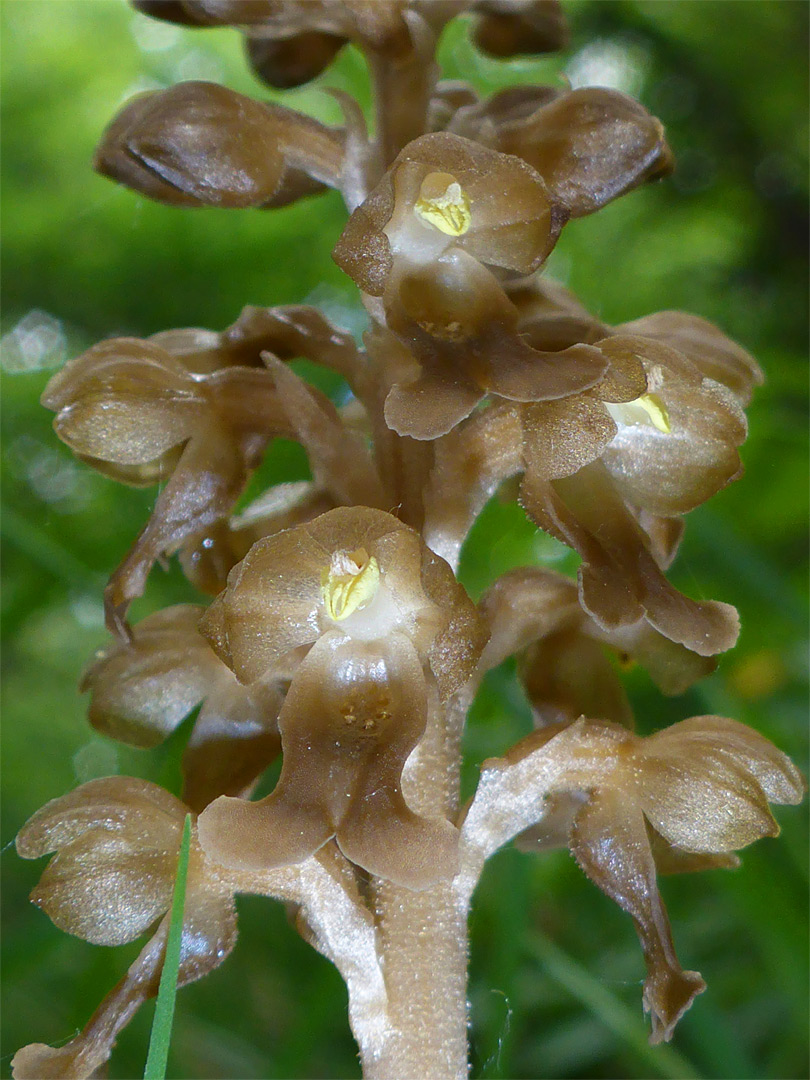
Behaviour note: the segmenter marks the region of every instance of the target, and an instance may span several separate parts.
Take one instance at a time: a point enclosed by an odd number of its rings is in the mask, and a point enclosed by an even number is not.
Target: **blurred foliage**
[[[155,493],[122,489],[77,464],[56,440],[38,398],[52,368],[101,337],[148,334],[177,324],[224,328],[246,303],[315,302],[352,330],[363,325],[352,287],[328,257],[345,217],[334,193],[274,213],[168,209],[136,197],[90,172],[91,152],[106,122],[125,99],[140,89],[201,77],[267,98],[243,63],[236,34],[226,30],[188,31],[148,20],[117,0],[22,0],[2,4],[3,150],[3,385],[4,692],[3,877],[5,891],[3,1076],[15,1048],[32,1039],[58,1043],[73,1036],[139,949],[102,949],[68,938],[25,901],[43,866],[18,861],[11,845],[19,825],[45,801],[92,777],[118,771],[176,786],[182,734],[148,756],[91,734],[75,687],[80,670],[104,638],[99,590],[150,511]],[[643,732],[700,712],[719,712],[753,724],[806,766],[807,6],[787,0],[570,1],[573,47],[565,57],[497,63],[474,54],[460,19],[445,35],[440,53],[447,76],[468,78],[483,90],[568,74],[575,82],[614,85],[635,95],[664,120],[679,163],[675,176],[571,225],[551,260],[551,271],[611,323],[663,308],[689,309],[713,320],[758,356],[769,378],[751,408],[745,477],[691,516],[674,578],[688,593],[736,603],[744,621],[739,645],[710,679],[680,699],[662,699],[640,670],[628,677]],[[649,1048],[640,1004],[643,962],[629,919],[591,886],[564,852],[533,859],[509,849],[496,856],[477,895],[473,911],[471,989],[474,1077],[807,1077],[807,845],[804,810],[780,812],[784,833],[745,852],[743,870],[667,880],[663,886],[682,963],[703,972],[710,987],[683,1022],[672,1047]],[[179,995],[170,1077],[342,1077],[359,1075],[340,976],[291,931],[282,905],[247,897],[240,901],[242,944],[226,965]],[[499,573],[529,560],[573,570],[567,551],[531,527],[515,507],[492,502],[464,552],[463,577],[475,596]],[[509,664],[489,676],[468,731],[468,790],[484,757],[501,752],[531,724]],[[339,118],[324,85],[352,90],[367,104],[368,86],[360,56],[350,48],[316,85],[286,95],[284,101],[331,121]],[[146,1008],[120,1040],[110,1074],[141,1076],[152,1010]],[[133,617],[192,595],[174,566],[154,576]],[[307,474],[298,450],[279,442],[261,473],[266,481]]]

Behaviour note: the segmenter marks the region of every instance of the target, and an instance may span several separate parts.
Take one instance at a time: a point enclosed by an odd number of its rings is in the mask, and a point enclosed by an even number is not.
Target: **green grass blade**
[[[616,1036],[642,1059],[650,1070],[650,1075],[675,1080],[696,1080],[700,1075],[686,1058],[668,1045],[650,1046],[647,1028],[638,1016],[570,956],[539,932],[534,932],[527,943],[529,952],[542,966],[546,974],[563,986]]]
[[[164,962],[160,980],[147,1060],[143,1080],[165,1080],[167,1063],[173,1023],[181,949],[183,916],[191,836],[191,815],[187,813],[180,848]]]

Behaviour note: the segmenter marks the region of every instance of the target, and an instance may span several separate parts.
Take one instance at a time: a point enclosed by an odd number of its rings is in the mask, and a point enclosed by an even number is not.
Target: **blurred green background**
[[[8,1076],[13,1050],[28,1041],[64,1042],[78,1030],[139,950],[92,947],[57,931],[26,899],[43,866],[19,861],[11,843],[18,828],[42,803],[93,777],[121,771],[177,787],[179,739],[149,755],[120,747],[90,732],[76,685],[81,668],[105,638],[99,591],[149,513],[156,492],[125,490],[76,463],[54,436],[38,397],[52,369],[100,338],[191,325],[224,328],[246,305],[314,301],[351,330],[362,326],[353,288],[328,257],[345,217],[334,193],[275,213],[169,209],[146,201],[90,172],[91,152],[107,120],[132,92],[194,78],[221,81],[242,92],[270,96],[249,74],[233,31],[184,31],[134,13],[119,0],[4,0],[2,17],[3,433],[3,880],[5,895],[2,1075]],[[689,309],[715,321],[759,357],[769,379],[751,406],[745,477],[691,515],[674,579],[688,594],[737,604],[744,623],[739,645],[710,679],[680,699],[661,699],[641,671],[628,677],[642,732],[702,712],[718,712],[753,724],[806,767],[807,5],[789,0],[571,1],[572,47],[563,57],[495,63],[473,52],[461,20],[445,34],[440,54],[445,72],[485,88],[554,80],[562,70],[577,84],[613,85],[636,96],[665,122],[679,164],[675,175],[567,228],[550,268],[608,322],[621,322],[661,308]],[[683,966],[701,970],[710,987],[682,1023],[672,1047],[648,1048],[641,1010],[642,960],[630,920],[588,883],[565,852],[534,859],[506,849],[493,860],[476,899],[472,922],[471,1029],[473,1077],[807,1077],[807,837],[805,808],[778,810],[784,833],[743,853],[743,869],[663,881]],[[171,1078],[359,1076],[340,977],[295,935],[280,904],[249,897],[240,901],[242,940],[234,955],[216,973],[180,993],[169,1069]],[[530,527],[514,507],[490,505],[463,555],[463,578],[475,596],[501,571],[533,559],[573,571],[571,556]],[[470,787],[482,758],[501,752],[531,725],[509,665],[493,673],[475,707],[468,735]],[[369,95],[359,54],[349,49],[315,85],[283,99],[332,122],[339,118],[324,85]],[[109,1075],[142,1076],[152,1006],[121,1037]],[[133,617],[192,595],[175,568],[156,572]],[[307,476],[303,455],[282,442],[272,449],[262,475],[268,481]]]

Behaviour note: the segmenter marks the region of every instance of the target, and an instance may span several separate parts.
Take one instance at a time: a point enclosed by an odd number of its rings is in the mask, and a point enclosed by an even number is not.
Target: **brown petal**
[[[398,434],[420,440],[433,440],[445,435],[469,415],[484,397],[484,392],[462,373],[456,374],[438,369],[424,372],[412,383],[395,385],[386,397],[384,412],[386,424]]]
[[[429,547],[456,567],[462,544],[478,514],[503,481],[517,474],[522,467],[520,416],[515,406],[501,401],[474,415],[434,444],[435,463],[424,496],[425,520],[423,534]]]
[[[698,994],[706,988],[698,972],[682,970],[675,954],[668,917],[657,888],[654,864],[642,814],[625,792],[604,788],[596,791],[578,813],[571,835],[571,851],[583,870],[599,888],[631,915],[640,939],[648,971],[643,997],[644,1010],[651,1013],[652,1033],[650,1041],[656,1043],[671,1039],[676,1025]]]
[[[62,1046],[53,1048],[42,1044],[31,1044],[18,1051],[12,1062],[12,1074],[15,1080],[87,1080],[99,1076],[113,1049],[118,1034],[126,1025],[142,1003],[157,994],[169,922],[165,919],[159,931],[152,937],[123,978],[105,998],[81,1033]]]
[[[279,533],[258,541],[228,576],[228,588],[209,608],[199,627],[215,651],[243,683],[251,683],[267,675],[286,653],[299,646],[316,640],[320,631],[315,621],[320,598],[320,573],[329,563],[331,553],[304,528],[296,528]]]
[[[611,89],[592,87],[577,89],[551,100],[531,117],[508,126],[501,133],[499,149],[524,158],[543,177],[553,197],[575,217],[591,213],[606,203],[645,181],[667,174],[672,168],[671,156],[660,122],[629,96]]]
[[[221,336],[223,349],[239,364],[261,364],[261,353],[269,351],[283,361],[304,358],[332,369],[342,375],[357,392],[362,366],[359,351],[350,334],[337,328],[316,308],[306,305],[284,305],[270,308],[246,306],[235,323],[226,329]]]
[[[598,458],[616,433],[617,428],[601,401],[584,394],[560,400],[527,405],[521,412],[526,470],[534,478],[546,480],[568,476]]]
[[[707,320],[685,312],[662,311],[616,327],[618,333],[652,338],[676,349],[688,358],[704,376],[725,385],[735,394],[742,405],[747,405],[755,387],[762,384],[764,377],[760,367],[751,355]]]
[[[359,207],[353,211],[332,253],[332,258],[341,270],[348,275],[363,292],[376,297],[382,296],[393,267],[393,259],[388,238],[382,231],[394,211],[394,195],[390,177],[387,173],[381,182]]]
[[[648,821],[647,830],[658,876],[698,872],[714,869],[737,869],[742,862],[735,853],[693,853],[673,846],[655,831]]]
[[[16,842],[18,854],[27,859],[39,858],[72,843],[86,831],[101,822],[112,834],[125,833],[131,841],[147,846],[166,847],[176,835],[178,847],[185,809],[178,800],[158,786],[139,779],[120,776],[92,780],[64,796],[52,800],[34,814],[19,832]]]
[[[642,606],[651,625],[672,640],[704,656],[724,651],[733,645],[739,630],[739,621],[733,607],[713,601],[693,601],[674,589],[663,575],[647,549],[643,533],[613,488],[605,470],[596,462],[571,477],[555,481],[552,486],[560,501],[551,496],[546,499],[546,508],[560,532],[582,554],[585,561],[580,573],[581,600],[588,611],[605,630],[639,621]],[[618,583],[635,600],[616,607]]]
[[[575,345],[559,353],[540,352],[530,347],[519,337],[503,340],[502,348],[493,348],[491,354],[491,366],[487,381],[489,389],[494,393],[511,400],[531,402],[552,400],[571,396],[596,385],[604,377],[608,364],[600,350],[585,344]]]
[[[249,472],[244,452],[229,431],[218,429],[212,424],[207,429],[205,439],[193,439],[188,443],[169,483],[159,497],[151,517],[121,564],[112,575],[105,591],[105,608],[108,628],[119,635],[128,636],[124,621],[128,604],[143,593],[148,575],[155,561],[162,555],[175,552],[186,539],[227,516],[243,488]]]
[[[644,667],[660,690],[667,695],[682,694],[692,685],[712,672],[717,666],[716,658],[699,656],[685,647],[670,640],[654,629],[645,619],[632,625],[619,627],[607,633],[595,623],[588,620],[585,626],[585,632],[610,645],[620,653],[635,660]]]
[[[219,675],[230,675],[198,632],[197,625],[204,609],[193,605],[180,605],[152,614],[136,626],[131,643],[116,641],[101,652],[83,675],[80,690],[92,693],[88,717],[94,729],[130,745],[148,747],[160,744],[202,700]]]
[[[422,553],[421,582],[424,592],[439,613],[438,628],[429,648],[428,661],[437,683],[441,700],[445,702],[471,678],[488,639],[488,628],[462,586],[456,579],[449,565],[441,558],[423,548]]]
[[[699,730],[696,738],[676,724],[665,732],[660,732],[646,740],[642,748],[643,766],[638,778],[641,806],[654,827],[670,844],[687,851],[716,853],[736,850],[764,836],[778,835],[779,828],[768,808],[768,799],[745,758],[750,755],[750,750],[740,758],[734,751],[734,746],[721,738],[702,738]],[[790,801],[798,801],[792,790]],[[699,722],[705,718],[692,718]]]
[[[61,929],[97,944],[120,944],[138,937],[170,904],[185,807],[153,783],[122,777],[112,777],[87,783],[68,795],[51,801],[31,818],[17,836],[18,854],[29,859],[57,850],[31,897]]]
[[[618,432],[603,454],[603,461],[613,477],[617,490],[632,504],[653,514],[673,516],[687,512],[703,502],[740,474],[740,461],[737,449],[747,435],[745,416],[731,392],[719,384],[699,376],[677,353],[656,343],[630,338],[612,338],[603,343],[608,350],[618,342],[628,348],[635,347],[644,358],[648,373],[648,392],[662,402],[666,410],[668,431],[662,431],[642,413],[640,418],[625,416],[620,406],[611,411],[618,424]]]
[[[481,660],[481,666],[484,671],[496,666],[508,657],[522,651],[533,642],[557,631],[563,626],[571,626],[580,622],[582,615],[574,582],[554,572],[533,567],[523,567],[505,573],[488,589],[479,602],[479,608],[490,629],[490,638]]]
[[[389,504],[374,463],[363,439],[345,426],[336,408],[324,394],[309,385],[284,364],[266,353],[265,361],[278,390],[279,398],[286,413],[295,438],[306,449],[314,479],[337,503],[356,504],[382,508]]]

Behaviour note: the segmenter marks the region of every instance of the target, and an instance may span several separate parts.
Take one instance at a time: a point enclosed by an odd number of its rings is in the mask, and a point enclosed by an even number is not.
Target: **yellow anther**
[[[334,554],[329,567],[323,570],[321,577],[321,586],[323,599],[328,615],[335,621],[342,621],[372,601],[378,590],[380,579],[379,563],[373,556],[369,557],[364,548],[350,553],[340,552]]]
[[[414,210],[419,217],[445,234],[451,236],[460,236],[467,232],[471,223],[470,201],[466,193],[452,175],[447,173],[431,173],[423,181]]]
[[[631,403],[642,408],[657,429],[666,435],[671,433],[671,427],[667,407],[658,395],[654,393],[642,395]]]

